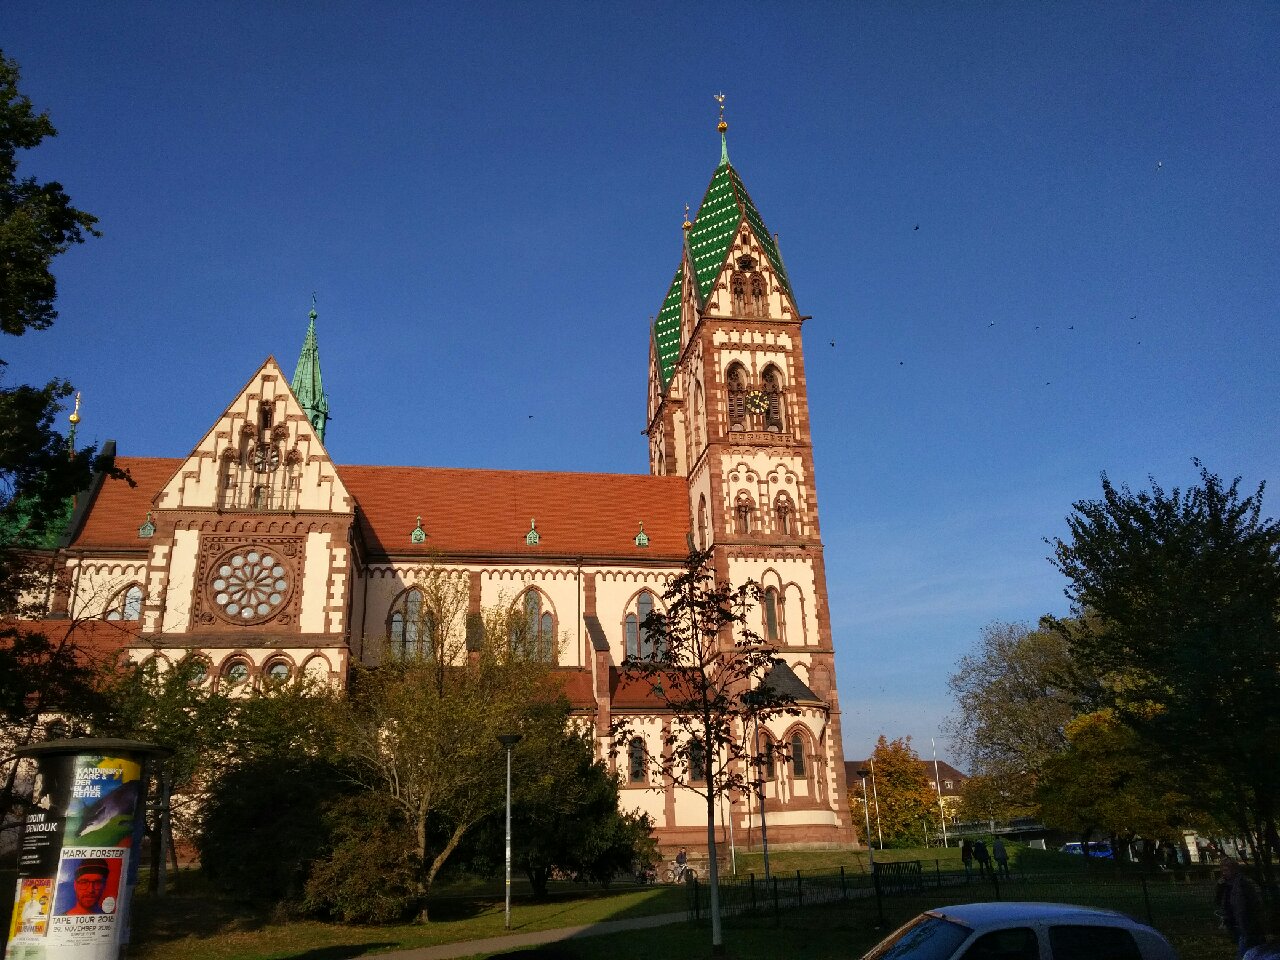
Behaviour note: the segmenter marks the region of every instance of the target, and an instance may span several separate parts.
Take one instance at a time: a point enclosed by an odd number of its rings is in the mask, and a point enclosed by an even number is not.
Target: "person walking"
[[[990,875],[990,857],[984,841],[980,839],[974,842],[973,851],[973,855],[978,864],[980,878],[986,878]]]
[[[962,841],[960,855],[965,870],[966,880],[971,879],[972,875],[973,845],[969,839],[967,837]]]
[[[995,862],[999,875],[1004,878],[1010,878],[1009,861],[1008,853],[1001,837],[993,838],[992,857]]]
[[[1218,892],[1224,927],[1237,946],[1237,957],[1242,957],[1251,949],[1266,942],[1261,896],[1257,887],[1244,871],[1241,863],[1232,857],[1223,856],[1221,860],[1219,888]]]

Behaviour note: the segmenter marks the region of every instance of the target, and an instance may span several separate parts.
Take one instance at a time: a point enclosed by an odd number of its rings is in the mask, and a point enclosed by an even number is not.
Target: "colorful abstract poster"
[[[66,821],[63,843],[69,846],[91,846],[112,847],[131,846],[135,830],[134,816],[143,789],[142,764],[129,759],[96,755],[78,755],[75,759],[71,796],[66,809]]]
[[[131,874],[136,877],[135,851],[140,840],[145,788],[142,763],[132,758],[96,753],[59,753],[40,756],[33,807],[25,820],[19,853],[17,893],[5,960],[115,960],[126,923]]]

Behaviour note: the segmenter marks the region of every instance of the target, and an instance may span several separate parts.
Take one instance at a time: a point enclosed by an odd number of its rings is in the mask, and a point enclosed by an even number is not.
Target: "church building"
[[[798,715],[777,718],[761,733],[788,748],[772,770],[764,803],[771,846],[852,843],[807,396],[801,314],[778,246],[729,158],[720,119],[721,157],[695,217],[685,222],[673,280],[653,292],[661,306],[652,325],[645,424],[651,465],[648,476],[334,463],[324,446],[329,410],[322,380],[314,309],[292,377],[270,356],[233,395],[185,458],[116,456],[136,485],[100,476],[80,499],[59,550],[63,586],[54,597],[53,616],[104,621],[135,659],[199,657],[207,684],[252,685],[303,674],[342,684],[353,664],[420,650],[421,582],[429,569],[442,567],[466,578],[471,614],[506,602],[527,618],[582,722],[595,730],[598,753],[620,774],[624,806],[649,812],[663,846],[705,841],[705,803],[694,791],[661,783],[650,761],[670,720],[652,695],[620,677],[624,659],[654,655],[641,627],[693,546],[711,549],[716,579],[763,586],[754,629],[778,650],[777,678],[795,695]],[[759,843],[759,799],[744,795],[722,806],[739,846]],[[614,757],[609,729],[621,716],[646,733]]]

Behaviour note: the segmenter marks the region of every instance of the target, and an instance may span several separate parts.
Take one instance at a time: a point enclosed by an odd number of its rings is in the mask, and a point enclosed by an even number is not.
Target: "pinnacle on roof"
[[[329,415],[329,402],[323,387],[315,325],[317,315],[314,303],[309,314],[309,324],[302,349],[291,384],[292,389],[322,443],[325,438],[325,429]]]
[[[740,226],[745,223],[757,239],[788,297],[794,297],[778,247],[748,193],[739,174],[729,161],[725,133],[727,125],[723,118],[723,95],[717,95],[721,112],[717,127],[721,138],[721,157],[691,227],[684,229],[685,243],[693,269],[693,279],[699,301],[705,303],[722,271]],[[685,267],[682,261],[655,320],[654,335],[664,387],[669,381],[680,349],[679,330],[682,285]]]

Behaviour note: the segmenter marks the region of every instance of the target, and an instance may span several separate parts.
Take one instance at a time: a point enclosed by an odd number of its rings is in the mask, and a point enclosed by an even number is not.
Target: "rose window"
[[[287,599],[290,587],[288,571],[273,554],[251,549],[242,549],[225,555],[218,564],[212,581],[213,601],[221,613],[233,621],[246,623],[264,619],[279,609]]]

